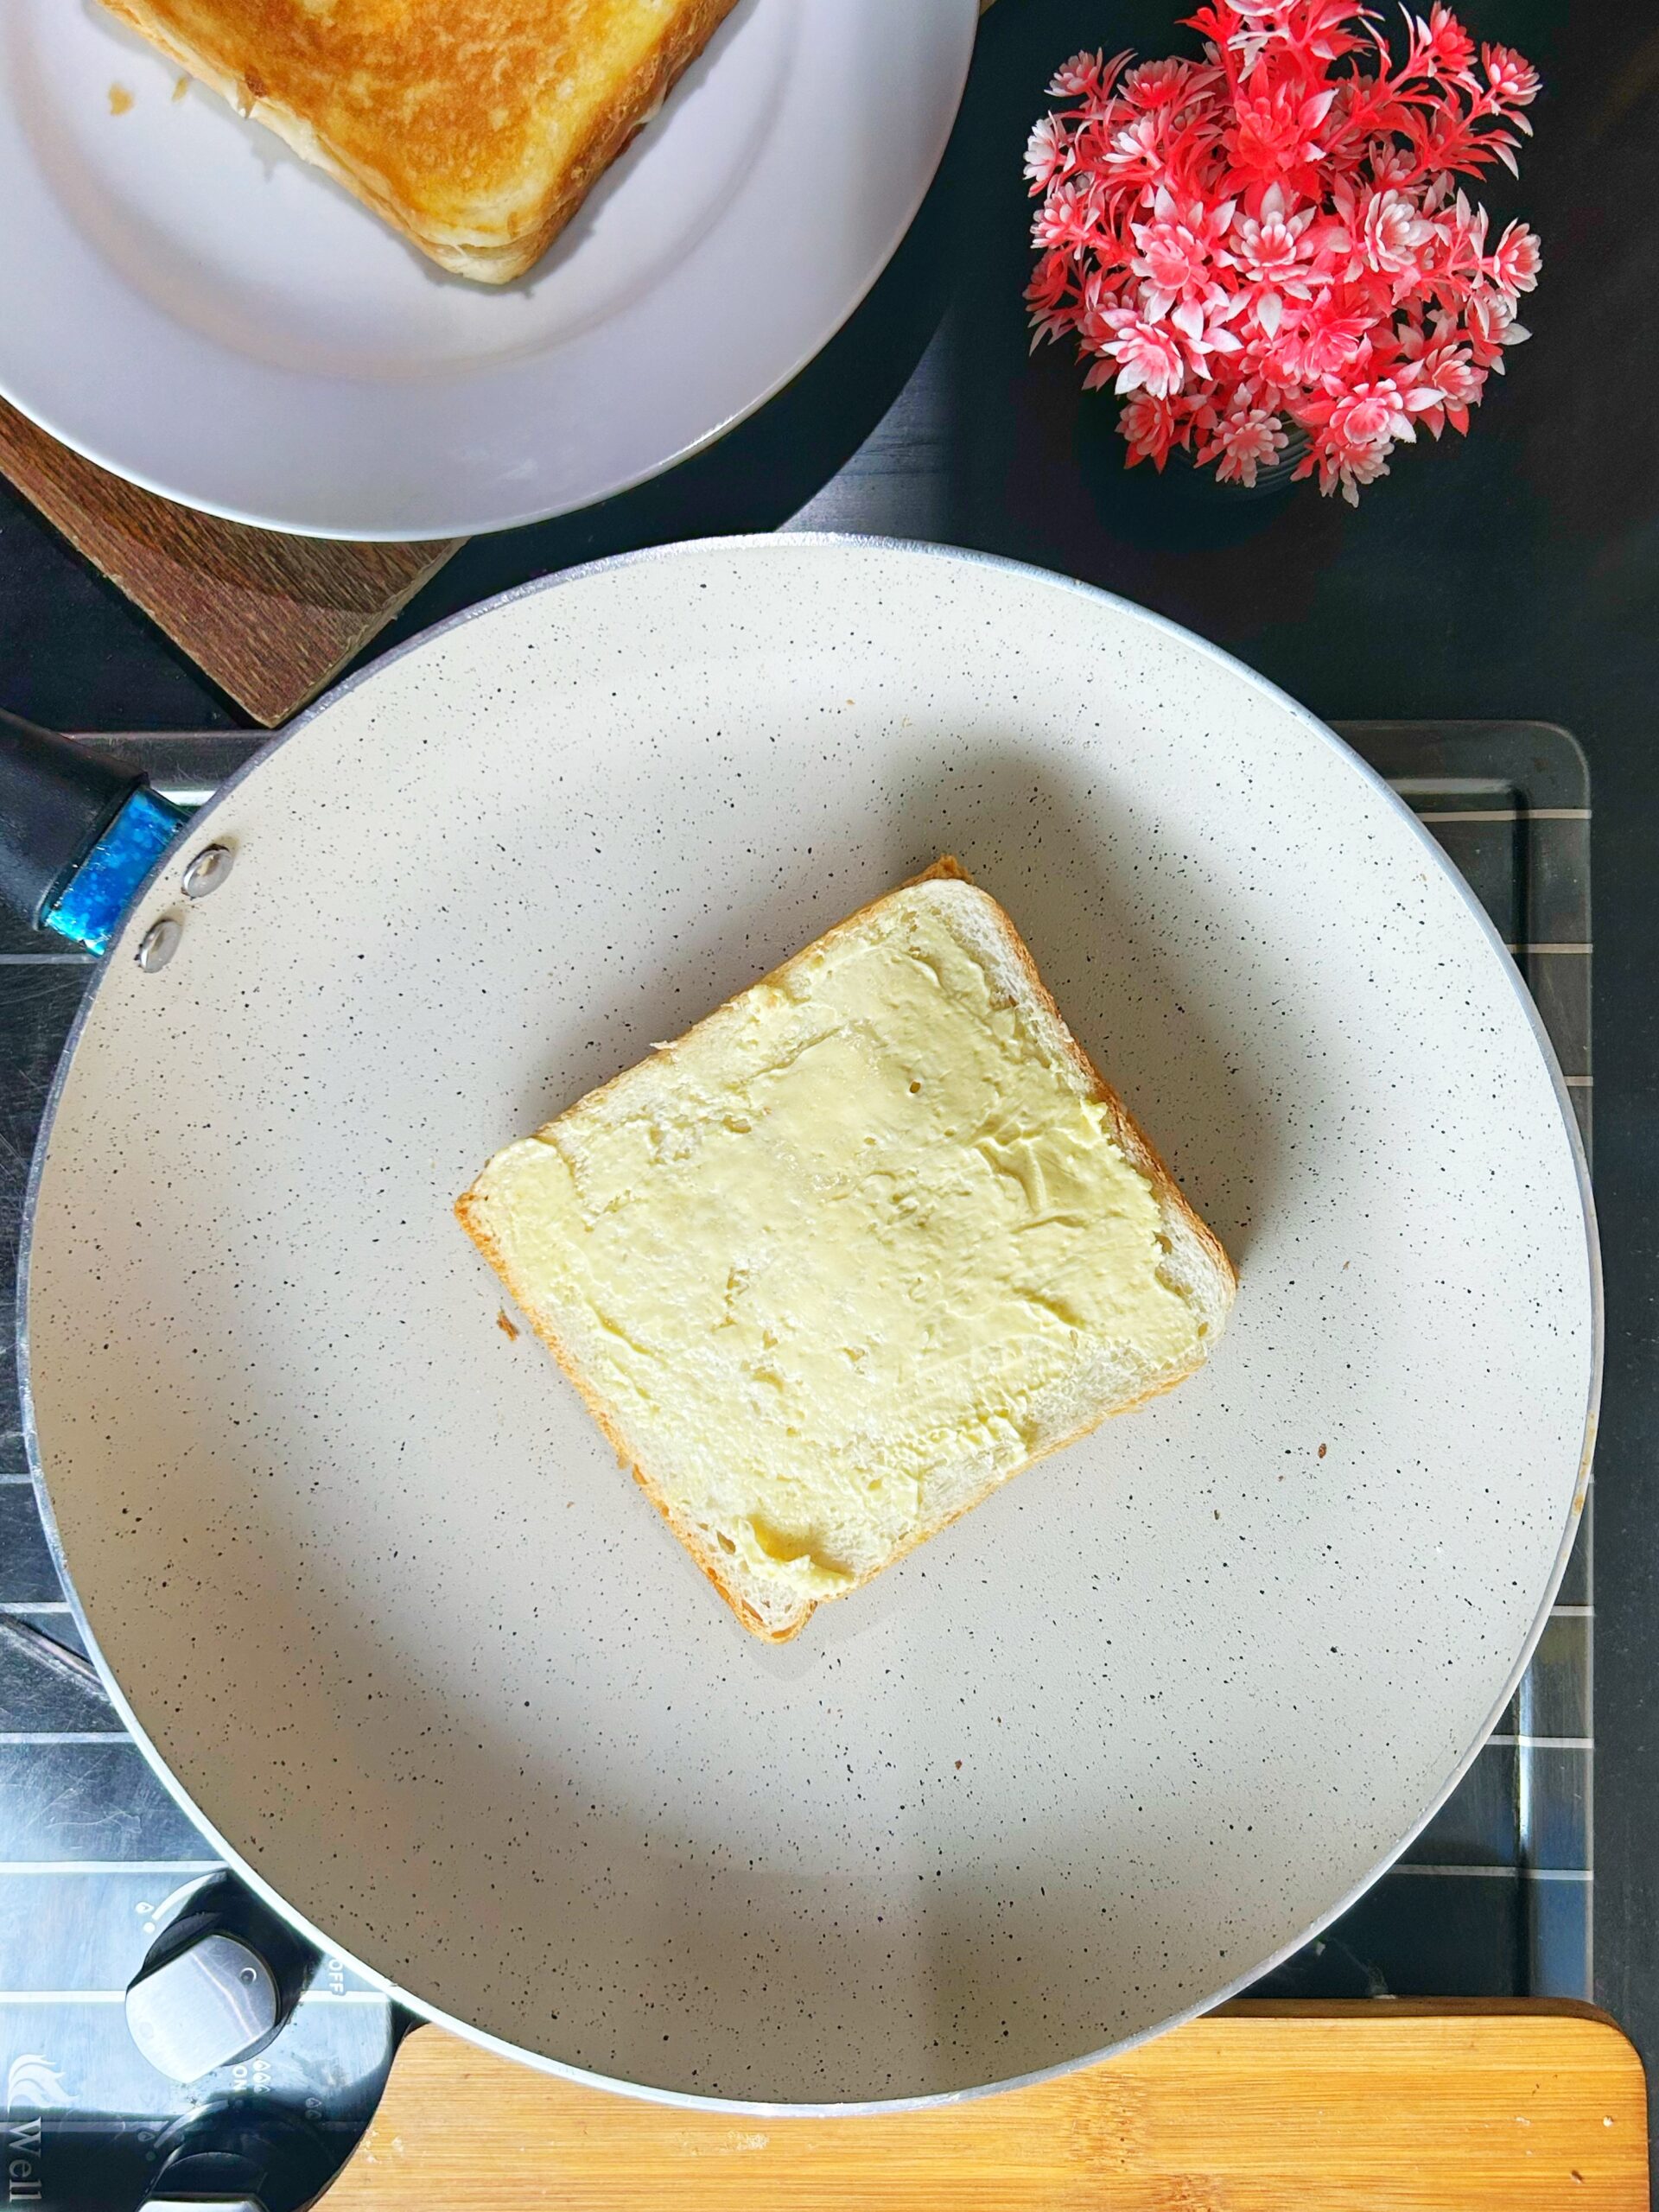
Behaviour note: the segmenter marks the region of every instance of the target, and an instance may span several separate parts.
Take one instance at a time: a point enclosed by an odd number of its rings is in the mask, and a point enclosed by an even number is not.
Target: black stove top
[[[282,1947],[150,1771],[95,1681],[73,1662],[80,1642],[42,1536],[19,1432],[9,1335],[0,1402],[0,2072],[7,2092],[10,2202],[108,2212],[168,2198],[295,2212],[325,2187],[373,2112],[404,2019],[336,1959],[304,1957],[289,1972],[301,1993],[270,2041],[184,2082],[143,2055],[129,2019],[128,1986],[150,1977],[136,2022],[151,2037],[202,2036],[202,2052],[236,2047],[204,1949],[169,1962],[168,1948],[213,1926],[226,1943],[232,2005]],[[1592,1988],[1592,1536],[1589,1513],[1567,1582],[1513,1709],[1459,1790],[1391,1872],[1333,1929],[1263,1985],[1269,1994],[1590,1995]],[[1402,791],[1476,889],[1532,985],[1590,1135],[1589,798],[1582,756],[1563,731],[1532,723],[1365,723],[1344,733]],[[13,1256],[29,1158],[52,1068],[92,963],[16,931],[0,932],[0,1236]],[[252,738],[220,734],[123,741],[171,797],[196,801],[254,747]]]

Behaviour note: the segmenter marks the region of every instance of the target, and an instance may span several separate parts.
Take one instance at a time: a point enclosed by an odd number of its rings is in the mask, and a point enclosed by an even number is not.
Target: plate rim
[[[34,404],[16,391],[0,360],[0,397],[39,429],[81,459],[141,491],[216,519],[287,537],[358,544],[410,544],[469,539],[545,523],[585,511],[639,488],[707,450],[768,404],[822,353],[862,306],[909,233],[940,172],[963,104],[977,41],[982,0],[929,0],[929,5],[961,11],[964,31],[959,75],[938,142],[918,170],[919,183],[878,251],[855,293],[838,302],[816,327],[816,334],[766,388],[702,433],[667,454],[573,501],[558,501],[487,518],[365,528],[280,520],[229,502],[185,493],[149,471],[124,464],[92,441],[81,439],[57,424],[50,407]]]
[[[117,1713],[151,1771],[224,1861],[266,1904],[323,1954],[335,1956],[410,2014],[491,2052],[575,2084],[672,2107],[774,2119],[858,2117],[944,2108],[1046,2083],[1124,2055],[1232,2001],[1327,1929],[1398,1862],[1462,1782],[1506,1710],[1546,1628],[1579,1531],[1597,1438],[1605,1354],[1605,1295],[1599,1226],[1590,1172],[1572,1099],[1549,1036],[1520,970],[1468,882],[1403,799],[1351,746],[1281,687],[1211,639],[1122,594],[1030,562],[956,545],[874,534],[791,531],[694,538],[614,554],[528,581],[461,610],[344,679],[257,748],[191,818],[194,833],[262,764],[313,721],[396,662],[502,608],[614,570],[713,552],[842,549],[884,552],[1000,570],[1118,609],[1239,677],[1288,713],[1379,796],[1455,890],[1510,982],[1548,1072],[1575,1178],[1589,1297],[1589,1375],[1577,1471],[1558,1548],[1531,1624],[1500,1692],[1469,1745],[1415,1822],[1329,1910],[1217,1991],[1151,2025],[1054,2064],[969,2088],[905,2097],[799,2103],[699,2095],[603,2075],[509,2042],[412,1994],[346,1948],[290,1904],[242,1858],[178,1783],[130,1706],[104,1656],[72,1579],[45,1478],[35,1421],[29,1325],[29,1294],[39,1198],[53,1129],[69,1075],[106,975],[124,950],[131,922],[123,925],[76,1012],[48,1090],[29,1168],[20,1228],[16,1312],[19,1398],[30,1482],[73,1618]],[[134,917],[175,855],[168,846],[128,907]]]

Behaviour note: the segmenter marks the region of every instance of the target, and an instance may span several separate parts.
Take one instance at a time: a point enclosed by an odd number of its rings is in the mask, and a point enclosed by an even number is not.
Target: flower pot
[[[1259,467],[1252,486],[1218,479],[1213,464],[1198,465],[1186,449],[1178,448],[1171,453],[1163,477],[1180,498],[1234,505],[1281,496],[1294,485],[1294,471],[1308,453],[1308,437],[1300,426],[1291,426],[1284,450],[1272,465]]]

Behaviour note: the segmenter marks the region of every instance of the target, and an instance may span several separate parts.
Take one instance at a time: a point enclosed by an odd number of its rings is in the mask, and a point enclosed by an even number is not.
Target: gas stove
[[[19,1429],[10,1328],[0,1344],[0,2060],[7,2105],[9,2202],[75,2212],[188,2204],[295,2212],[322,2193],[374,2112],[407,2017],[338,1959],[306,1951],[224,1869],[124,1733],[86,1658],[43,1538]],[[1592,1948],[1592,1528],[1589,1506],[1565,1585],[1512,1708],[1460,1787],[1393,1870],[1332,1929],[1261,1986],[1267,1995],[1590,1996]],[[1591,1135],[1589,791],[1582,756],[1567,734],[1543,723],[1371,723],[1338,727],[1414,807],[1479,895],[1532,988],[1572,1091],[1587,1145]],[[54,1063],[93,963],[0,925],[0,1235],[12,1268],[29,1159]],[[225,734],[86,740],[137,758],[167,796],[195,804],[255,748],[254,738]]]

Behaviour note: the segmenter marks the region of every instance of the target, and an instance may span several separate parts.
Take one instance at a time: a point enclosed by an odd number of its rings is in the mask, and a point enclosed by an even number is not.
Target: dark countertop
[[[1110,410],[1058,351],[1027,359],[1020,296],[1027,261],[1019,157],[1053,64],[1083,44],[1171,51],[1169,0],[1004,0],[985,24],[965,111],[941,181],[895,264],[839,340],[760,416],[674,474],[580,517],[469,546],[404,614],[396,638],[505,585],[598,554],[685,536],[807,523],[950,540],[1026,558],[1116,589],[1215,639],[1330,718],[1508,716],[1556,720],[1577,733],[1591,759],[1595,800],[1597,1179],[1608,1281],[1608,1363],[1598,1474],[1598,1993],[1651,2058],[1659,2047],[1659,997],[1652,987],[1659,798],[1659,450],[1644,384],[1659,315],[1659,20],[1636,0],[1468,0],[1459,11],[1476,34],[1519,47],[1546,76],[1522,182],[1482,188],[1495,213],[1525,212],[1544,238],[1545,274],[1524,317],[1535,333],[1476,416],[1471,437],[1404,452],[1357,512],[1312,493],[1230,505],[1122,467]],[[67,728],[228,727],[232,714],[159,635],[23,508],[0,493],[0,704]]]

